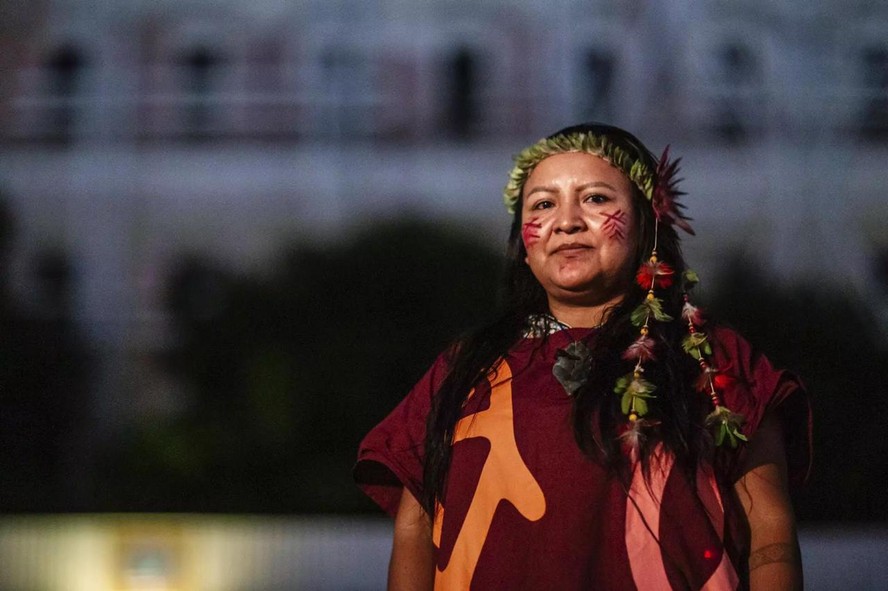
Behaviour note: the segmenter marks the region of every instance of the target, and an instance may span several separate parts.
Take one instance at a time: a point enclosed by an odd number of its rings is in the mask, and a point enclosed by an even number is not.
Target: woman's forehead
[[[559,176],[566,177],[573,176],[587,178],[600,178],[617,185],[621,188],[628,188],[631,182],[627,175],[605,158],[584,152],[566,152],[549,156],[541,160],[531,171],[523,188],[526,193],[527,186],[538,181],[543,177]]]

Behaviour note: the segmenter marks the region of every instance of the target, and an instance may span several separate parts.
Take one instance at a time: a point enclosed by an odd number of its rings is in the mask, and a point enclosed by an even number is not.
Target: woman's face
[[[536,165],[524,186],[521,213],[522,237],[527,253],[526,261],[534,275],[546,291],[550,301],[593,306],[619,301],[631,282],[634,269],[634,246],[637,240],[636,215],[630,181],[622,172],[601,158],[585,153],[565,153],[548,157]]]

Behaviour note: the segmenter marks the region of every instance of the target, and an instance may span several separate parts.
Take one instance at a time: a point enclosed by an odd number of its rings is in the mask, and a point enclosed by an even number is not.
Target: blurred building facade
[[[513,152],[548,132],[580,120],[605,120],[631,129],[656,150],[670,142],[684,163],[688,204],[699,234],[688,246],[690,261],[707,272],[736,247],[787,280],[834,281],[886,308],[888,234],[881,228],[888,214],[888,6],[875,2],[806,2],[647,0],[406,1],[156,0],[6,0],[1,6],[0,185],[18,222],[12,269],[15,287],[26,296],[31,288],[20,262],[48,249],[63,249],[74,261],[74,315],[103,360],[99,423],[111,430],[169,397],[168,387],[140,361],[168,340],[160,299],[168,266],[183,252],[200,252],[241,268],[261,268],[286,240],[332,241],[368,220],[410,213],[470,226],[497,243],[504,239],[508,223],[499,198]]]

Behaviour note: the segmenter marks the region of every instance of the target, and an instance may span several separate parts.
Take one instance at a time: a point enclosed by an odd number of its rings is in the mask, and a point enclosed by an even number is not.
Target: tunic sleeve
[[[810,473],[812,441],[812,418],[809,398],[799,378],[789,371],[774,369],[769,360],[762,354],[753,350],[749,343],[734,331],[726,328],[715,328],[712,334],[714,361],[717,368],[731,379],[722,391],[725,405],[733,411],[742,415],[745,421],[741,430],[749,439],[753,438],[765,414],[775,412],[781,424],[787,458],[790,482],[794,487],[804,483]],[[743,450],[736,464],[741,467]]]
[[[359,446],[358,458],[352,474],[359,488],[392,517],[396,514],[404,486],[417,498],[421,498],[422,490],[424,450],[427,417],[430,410],[432,397],[446,376],[448,367],[443,353],[409,393],[390,414],[367,434]]]

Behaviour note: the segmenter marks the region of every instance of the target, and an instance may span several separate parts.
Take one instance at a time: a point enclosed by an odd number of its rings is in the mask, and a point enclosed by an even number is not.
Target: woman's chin
[[[608,303],[621,298],[625,291],[607,282],[603,282],[598,279],[586,279],[585,280],[561,281],[544,286],[550,301],[554,301],[572,305],[582,305],[593,307]]]
[[[569,273],[553,278],[548,289],[546,288],[547,292],[551,292],[580,293],[592,292],[600,290],[604,283],[600,277],[581,273],[573,274]]]
[[[603,301],[609,299],[603,289],[593,287],[586,284],[563,284],[546,291],[550,299],[575,305],[581,304],[584,305],[594,306]]]

